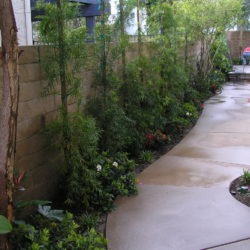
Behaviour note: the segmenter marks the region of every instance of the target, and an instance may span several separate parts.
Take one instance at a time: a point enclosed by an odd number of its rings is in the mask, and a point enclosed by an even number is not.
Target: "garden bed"
[[[240,190],[242,186],[247,186],[244,183],[243,176],[241,176],[232,181],[231,185],[230,183],[230,189],[229,187],[230,192],[235,199],[247,206],[250,207],[250,196],[249,185],[248,187],[248,191],[245,193]]]
[[[152,152],[153,156],[152,160],[150,162],[146,162],[138,165],[135,170],[137,176],[142,172],[155,161],[168,152],[182,140],[189,132],[193,127],[194,126],[191,126],[187,128],[171,143],[167,145],[163,145],[156,150],[155,150]],[[105,214],[103,215],[102,215],[96,229],[97,229],[97,231],[104,234],[105,237],[106,235],[106,226],[108,215],[109,214]]]

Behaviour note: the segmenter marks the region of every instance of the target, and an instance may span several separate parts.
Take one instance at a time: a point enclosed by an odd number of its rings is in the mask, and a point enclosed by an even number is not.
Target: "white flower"
[[[188,112],[186,112],[186,116],[191,116],[192,114]]]
[[[117,162],[113,162],[113,164],[111,164],[115,167],[118,167],[118,163]]]
[[[20,186],[18,188],[17,186],[17,190],[21,191],[25,191],[26,189],[24,187]]]
[[[102,167],[99,163],[96,167],[96,168],[99,173],[102,169]]]

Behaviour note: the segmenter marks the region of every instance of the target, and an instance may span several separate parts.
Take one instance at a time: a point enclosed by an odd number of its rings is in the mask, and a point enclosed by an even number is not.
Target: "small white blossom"
[[[113,164],[111,164],[115,167],[118,167],[118,163],[117,162],[113,162]]]
[[[186,116],[191,116],[192,114],[188,112],[186,112]]]
[[[102,169],[102,167],[99,163],[96,167],[96,168],[99,173]]]
[[[26,190],[23,186],[19,186],[18,188],[17,186],[17,190],[21,191],[25,191]]]

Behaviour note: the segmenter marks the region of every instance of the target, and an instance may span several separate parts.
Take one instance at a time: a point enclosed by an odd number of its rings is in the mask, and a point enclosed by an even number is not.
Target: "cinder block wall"
[[[42,97],[42,91],[46,83],[45,75],[42,72],[40,62],[41,47],[31,47],[19,47],[23,51],[19,60],[19,77],[20,88],[19,105],[18,120],[17,141],[16,164],[16,168],[27,173],[23,184],[27,191],[22,192],[18,191],[17,195],[19,199],[50,199],[54,194],[58,178],[58,171],[60,171],[60,160],[58,155],[47,146],[45,137],[40,133],[47,123],[56,117],[58,108],[60,104],[60,96],[51,95]]]
[[[228,44],[230,51],[231,58],[241,58],[242,50],[246,47],[250,47],[250,31],[243,31],[242,33],[239,31],[228,31],[226,34]]]
[[[19,61],[19,80],[20,88],[18,118],[17,145],[15,168],[21,171],[25,171],[26,175],[24,180],[21,184],[25,187],[26,191],[16,191],[17,200],[48,199],[52,198],[57,190],[58,177],[63,165],[62,155],[48,147],[45,136],[41,132],[44,127],[58,115],[58,109],[60,105],[60,96],[56,95],[42,96],[42,92],[47,83],[46,77],[41,68],[40,62],[44,47],[40,46],[19,47],[22,52]],[[94,75],[91,70],[86,71],[82,70],[80,77],[82,80],[82,91],[83,97],[91,94],[91,86],[93,82]],[[128,53],[128,59],[136,57],[136,46]],[[72,111],[76,110],[76,105],[73,99],[69,101],[69,110]],[[0,103],[2,94],[2,68],[0,63]]]
[[[41,132],[45,125],[54,119],[58,114],[58,109],[60,105],[60,96],[56,95],[42,96],[42,92],[47,83],[45,75],[42,71],[40,64],[40,57],[43,52],[43,48],[38,46],[31,46],[29,47],[19,47],[22,52],[19,61],[19,82],[20,86],[19,105],[18,119],[17,142],[17,146],[15,167],[20,171],[25,171],[26,176],[22,184],[26,190],[16,192],[17,199],[29,200],[36,199],[48,199],[52,198],[57,190],[58,174],[62,168],[62,156],[49,148],[47,144],[45,136]],[[83,72],[81,77],[86,83],[83,87],[83,92],[88,92],[90,84],[92,81],[92,76],[91,72]],[[77,108],[74,100],[69,100],[69,110],[73,111]],[[0,67],[0,102],[2,94],[2,67]]]

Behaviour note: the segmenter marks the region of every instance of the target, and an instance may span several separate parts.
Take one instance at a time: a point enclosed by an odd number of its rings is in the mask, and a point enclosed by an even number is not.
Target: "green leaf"
[[[62,210],[55,210],[51,209],[51,206],[45,206],[39,205],[38,208],[38,212],[44,216],[50,219],[55,219],[59,221],[62,221],[65,216],[64,211]]]
[[[4,234],[8,233],[12,231],[12,227],[10,223],[7,218],[1,215],[0,216],[0,235],[3,234]]]
[[[42,200],[38,200],[24,201],[20,200],[20,201],[15,202],[14,206],[16,207],[14,208],[23,208],[29,206],[45,205],[53,203],[50,201]]]

